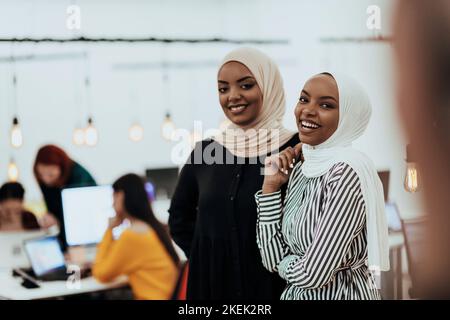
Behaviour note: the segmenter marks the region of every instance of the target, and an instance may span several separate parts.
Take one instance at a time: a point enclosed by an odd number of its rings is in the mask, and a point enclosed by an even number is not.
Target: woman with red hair
[[[47,209],[50,214],[50,219],[54,216],[59,224],[60,232],[60,240],[63,248],[66,248],[66,241],[65,237],[63,216],[61,194],[61,189],[72,187],[91,186],[96,184],[95,180],[87,170],[69,157],[65,151],[54,145],[45,145],[39,149],[35,160],[33,169],[35,176],[43,194]]]

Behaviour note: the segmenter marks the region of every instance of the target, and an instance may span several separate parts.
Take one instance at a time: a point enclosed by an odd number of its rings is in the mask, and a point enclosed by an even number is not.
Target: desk
[[[399,300],[403,299],[403,276],[402,251],[404,244],[404,238],[402,232],[398,232],[389,234],[389,259],[391,264],[388,272],[383,273],[382,289],[382,293],[383,299],[392,300],[392,299]]]
[[[66,296],[103,291],[125,287],[129,284],[126,277],[121,277],[110,283],[106,284],[99,283],[92,277],[81,279],[79,288],[69,288],[65,281],[40,282],[41,287],[34,289],[27,289],[21,286],[22,279],[18,277],[12,277],[11,272],[3,270],[0,273],[0,299],[25,300],[52,299]]]

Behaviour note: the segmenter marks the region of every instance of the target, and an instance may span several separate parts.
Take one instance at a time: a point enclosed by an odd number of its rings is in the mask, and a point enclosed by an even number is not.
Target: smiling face
[[[307,81],[301,93],[298,104],[295,109],[295,115],[299,131],[299,135],[302,142],[309,145],[314,146],[318,145],[326,141],[337,129],[339,120],[339,94],[336,82],[330,75],[322,74],[313,77]]]
[[[218,87],[220,104],[227,118],[235,124],[239,126],[246,126],[252,123],[257,117],[261,111],[263,102],[263,95],[253,75],[247,67],[239,62],[232,61],[223,65],[218,74]]]

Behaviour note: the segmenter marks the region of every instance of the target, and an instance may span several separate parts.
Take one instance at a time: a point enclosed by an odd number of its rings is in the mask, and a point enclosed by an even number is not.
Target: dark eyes
[[[333,109],[335,105],[327,103],[323,103],[319,105],[321,108],[328,109]],[[309,101],[307,97],[305,96],[300,96],[299,101],[300,104],[307,104]]]
[[[328,109],[332,109],[335,107],[333,105],[329,104],[325,104],[327,103],[319,105],[323,108]]]
[[[308,99],[306,97],[302,96],[299,98],[299,102],[302,103],[307,103],[308,101]]]
[[[255,84],[249,83],[247,84],[242,84],[240,87],[245,90],[247,90],[251,89],[254,85]]]
[[[241,84],[239,87],[244,90],[249,90],[253,88],[255,84],[251,83],[247,83],[249,84]],[[229,89],[229,87],[219,87],[218,90],[220,93],[224,93],[228,91]]]

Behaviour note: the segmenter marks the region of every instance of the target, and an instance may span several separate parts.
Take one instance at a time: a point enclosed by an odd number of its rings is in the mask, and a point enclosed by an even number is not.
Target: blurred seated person
[[[69,157],[65,151],[54,145],[45,145],[39,149],[34,164],[34,174],[37,181],[42,192],[48,212],[41,220],[41,226],[48,227],[58,222],[60,230],[60,234],[59,238],[64,250],[66,249],[66,242],[64,228],[63,214],[61,194],[62,189],[72,187],[95,186],[96,182],[90,173],[81,165]]]
[[[110,220],[109,226],[102,240],[97,249],[97,254],[92,269],[93,276],[101,282],[109,282],[122,275],[127,275],[135,299],[145,299],[166,300],[171,298],[178,278],[180,261],[168,232],[156,218],[154,214],[145,189],[143,180],[135,174],[128,174],[118,179],[113,185],[114,194],[113,203],[116,216]],[[130,224],[115,241],[113,234],[113,229],[121,225],[125,219]]]
[[[21,184],[17,182],[7,182],[0,187],[0,231],[17,231],[34,230],[41,229],[35,215],[24,208],[24,198],[25,190]]]

